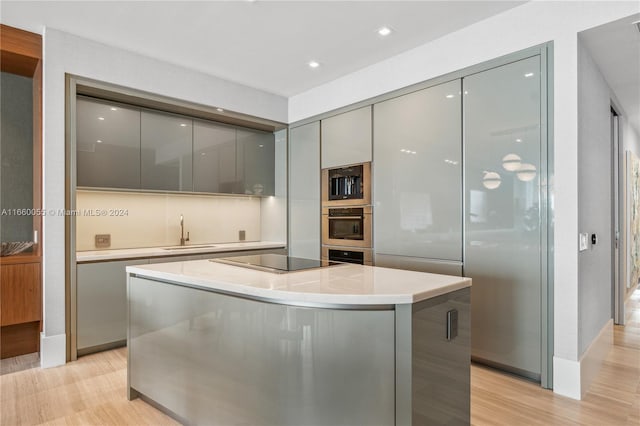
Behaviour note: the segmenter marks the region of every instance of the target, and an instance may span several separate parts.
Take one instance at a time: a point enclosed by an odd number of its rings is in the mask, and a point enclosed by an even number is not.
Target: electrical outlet
[[[246,234],[245,230],[239,230],[239,239],[240,241],[244,241],[246,238]]]
[[[109,248],[111,244],[111,235],[109,234],[95,234],[95,247],[98,248]]]

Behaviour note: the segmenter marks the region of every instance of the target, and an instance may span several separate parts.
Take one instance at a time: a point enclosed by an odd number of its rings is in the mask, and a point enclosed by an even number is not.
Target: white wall
[[[553,69],[554,89],[554,141],[555,175],[549,183],[553,196],[555,234],[554,297],[554,390],[559,393],[580,398],[579,296],[578,253],[578,151],[577,32],[640,12],[640,4],[636,1],[555,2],[533,1],[525,4],[404,53],[293,97],[289,101],[289,121],[293,122],[416,83],[542,43],[554,41],[554,65]]]
[[[611,112],[610,114],[612,92],[586,47],[579,41],[578,50],[578,125],[579,219],[578,224],[580,232],[598,235],[597,245],[590,245],[588,249],[579,253],[579,355],[583,355],[590,344],[612,317],[611,313],[612,243],[611,236],[612,176]]]
[[[43,153],[44,157],[43,184],[43,205],[45,209],[63,209],[65,201],[65,72],[106,82],[205,105],[210,105],[286,123],[287,115],[287,99],[281,97],[187,69],[68,34],[48,27],[43,36],[44,70],[43,92],[44,104]],[[65,330],[65,218],[61,216],[46,216],[44,220],[44,256],[43,273],[44,295],[44,327],[41,356],[43,366],[53,366],[65,363],[64,342]]]

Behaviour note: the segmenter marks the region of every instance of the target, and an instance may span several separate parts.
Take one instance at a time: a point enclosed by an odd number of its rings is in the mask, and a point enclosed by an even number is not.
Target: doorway
[[[626,292],[623,267],[624,263],[624,250],[621,250],[622,241],[621,238],[621,229],[625,219],[625,206],[623,197],[624,191],[622,184],[624,181],[620,164],[623,164],[623,151],[621,147],[619,135],[619,128],[620,116],[613,105],[610,109],[612,162],[612,266],[612,317],[615,324],[624,325],[625,321],[625,296]]]

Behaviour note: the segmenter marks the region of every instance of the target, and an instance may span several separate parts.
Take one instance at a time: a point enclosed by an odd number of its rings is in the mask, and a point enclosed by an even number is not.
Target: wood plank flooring
[[[582,402],[556,395],[530,382],[479,366],[472,366],[471,377],[472,425],[574,425],[623,426],[640,425],[640,291],[636,291],[633,296],[633,309],[626,327],[616,327],[614,331],[614,346],[610,352],[602,369]],[[30,368],[22,370],[14,365],[3,366],[0,378],[0,425],[174,425],[178,423],[139,399],[132,401],[126,400],[126,347],[80,358],[77,362],[50,369]]]

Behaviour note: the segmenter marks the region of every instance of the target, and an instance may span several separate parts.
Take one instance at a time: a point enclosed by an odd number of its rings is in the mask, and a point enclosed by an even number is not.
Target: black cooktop
[[[303,270],[333,266],[342,264],[343,263],[333,261],[292,257],[284,255],[270,254],[264,254],[262,255],[255,255],[228,257],[222,258],[210,259],[211,262],[216,262],[228,264],[236,266],[276,273],[284,273]]]

